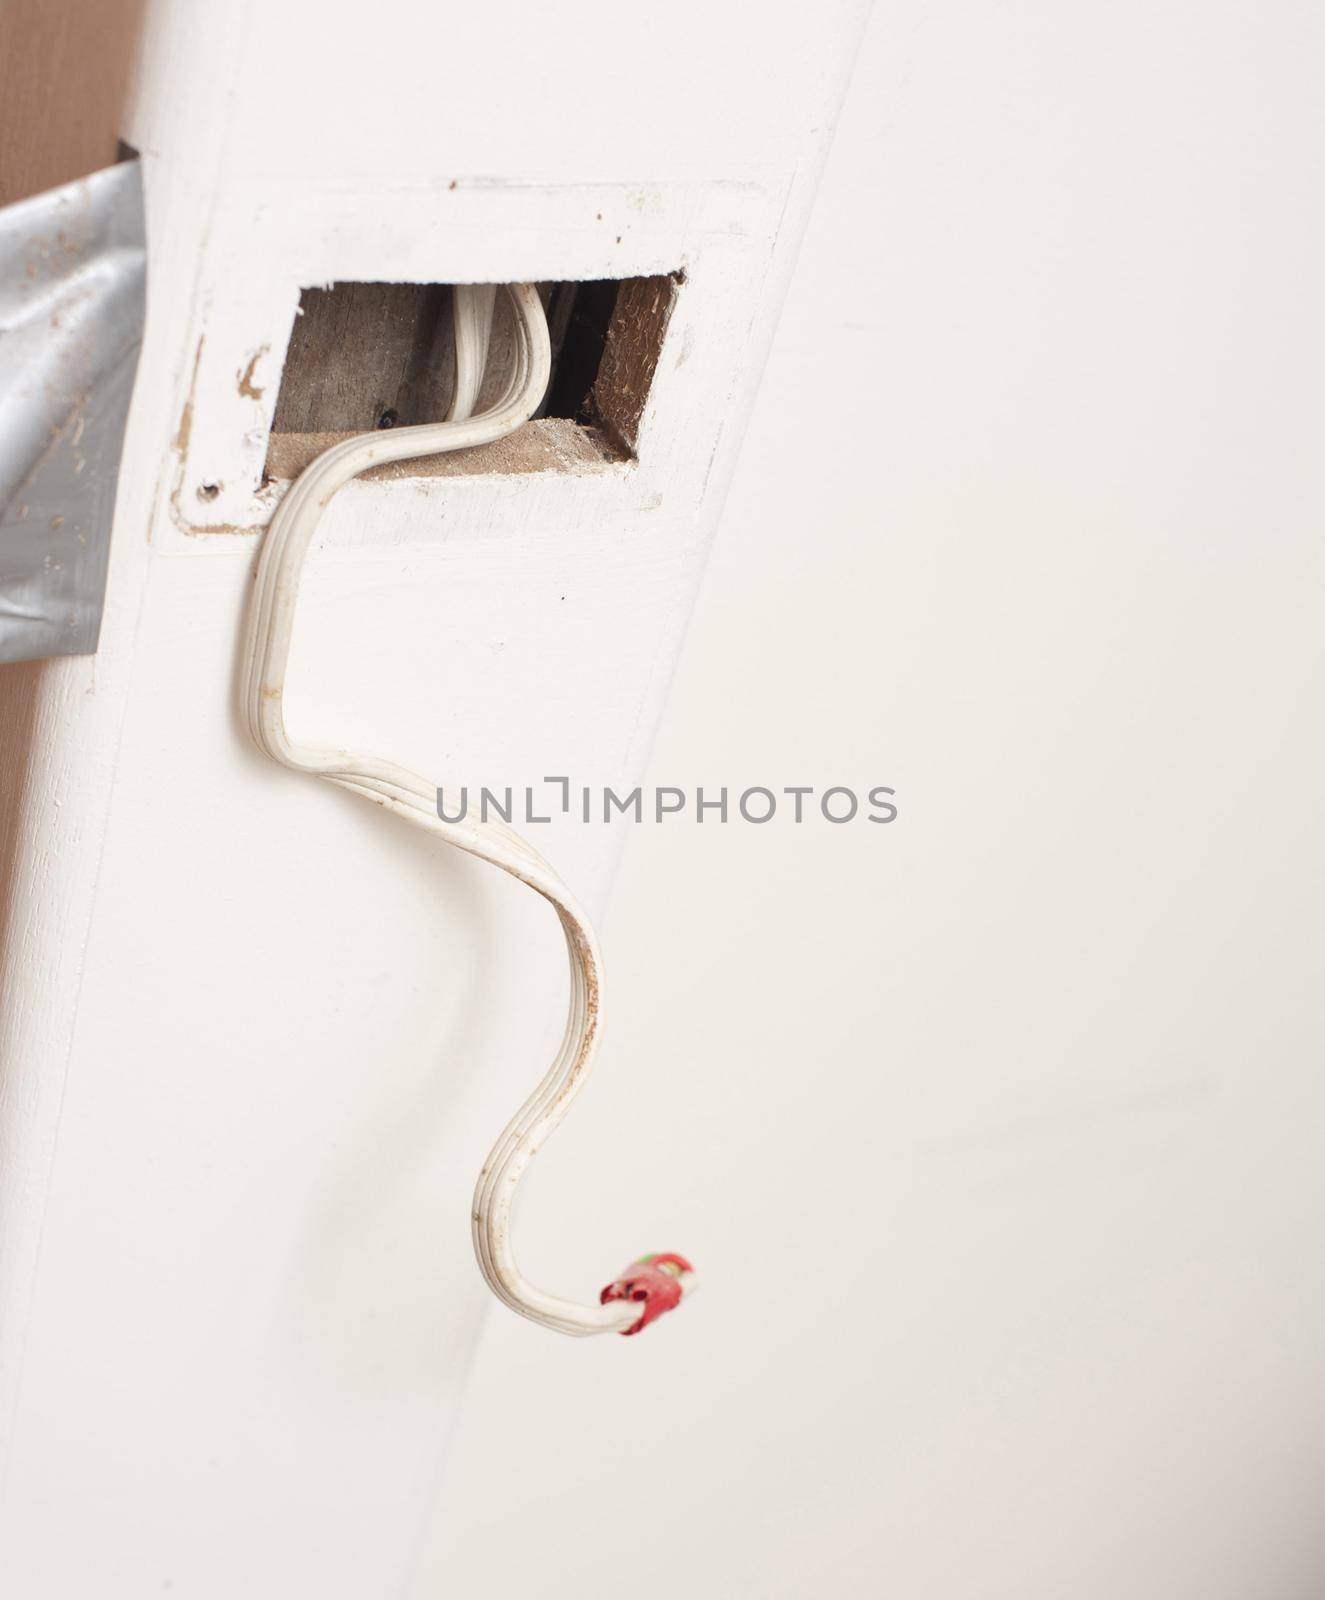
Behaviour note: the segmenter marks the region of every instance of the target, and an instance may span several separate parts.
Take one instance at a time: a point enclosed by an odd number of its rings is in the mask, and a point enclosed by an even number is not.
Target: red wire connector
[[[684,1281],[694,1270],[685,1258],[673,1253],[647,1255],[632,1263],[620,1277],[601,1291],[600,1304],[621,1300],[628,1300],[642,1305],[643,1309],[639,1319],[622,1331],[624,1336],[636,1335],[650,1323],[680,1303],[686,1286]]]

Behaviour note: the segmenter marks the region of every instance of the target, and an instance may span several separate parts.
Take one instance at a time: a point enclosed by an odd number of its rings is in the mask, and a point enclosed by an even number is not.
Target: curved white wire
[[[493,1292],[513,1310],[537,1322],[573,1336],[624,1330],[639,1318],[639,1307],[619,1300],[602,1305],[582,1304],[539,1290],[520,1274],[511,1244],[511,1213],[520,1179],[583,1085],[596,1052],[601,1016],[600,956],[594,932],[560,877],[525,839],[501,822],[445,822],[439,815],[438,786],[391,761],[342,749],[309,745],[292,738],[285,724],[283,698],[301,571],[318,519],[338,488],[373,465],[484,445],[516,430],[535,412],[551,372],[548,329],[538,293],[530,285],[512,285],[504,289],[515,314],[516,358],[509,383],[499,401],[475,418],[466,414],[477,399],[486,360],[492,300],[477,289],[456,289],[457,393],[447,422],[356,435],[328,449],[305,470],[279,505],[261,548],[246,641],[243,698],[250,734],[261,749],[285,767],[317,775],[358,794],[525,883],[554,906],[570,956],[570,1000],[563,1042],[548,1072],[499,1137],[479,1175],[473,1205],[473,1240],[480,1267]]]

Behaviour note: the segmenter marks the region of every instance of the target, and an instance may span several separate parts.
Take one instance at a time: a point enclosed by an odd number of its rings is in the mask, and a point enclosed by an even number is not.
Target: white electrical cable
[[[451,421],[468,419],[475,409],[487,365],[496,297],[496,285],[457,286],[453,296],[453,321],[455,333],[456,365],[455,391],[446,419]],[[534,401],[535,410],[543,395],[541,389]]]
[[[303,744],[285,726],[283,699],[301,572],[319,517],[340,487],[372,466],[488,444],[518,429],[537,409],[550,378],[549,332],[538,292],[527,284],[504,288],[514,314],[516,352],[512,375],[500,400],[476,418],[468,416],[483,382],[494,297],[490,289],[455,289],[457,392],[447,422],[361,434],[330,447],[305,470],[280,503],[261,547],[246,639],[243,700],[251,736],[266,755],[290,769],[316,775],[365,797],[447,842],[500,868],[544,897],[558,914],[569,954],[570,1000],[563,1042],[549,1070],[498,1140],[479,1175],[473,1206],[473,1242],[482,1273],[495,1294],[516,1312],[573,1336],[641,1327],[641,1294],[592,1306],[541,1291],[520,1275],[511,1244],[511,1220],[516,1189],[534,1156],[568,1110],[594,1061],[601,1019],[600,957],[594,932],[560,877],[525,839],[501,822],[445,822],[439,814],[437,785],[390,761],[341,749]],[[671,1269],[686,1294],[693,1287],[693,1274]]]

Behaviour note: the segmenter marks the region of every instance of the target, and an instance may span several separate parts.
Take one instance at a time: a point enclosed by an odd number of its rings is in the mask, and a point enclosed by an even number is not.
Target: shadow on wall
[[[50,668],[47,661],[0,663],[0,973],[19,971],[18,963],[3,959],[10,940],[15,934],[11,926],[14,880],[18,856],[18,843],[23,826],[42,674]],[[0,990],[0,1010],[9,1011],[11,996]]]

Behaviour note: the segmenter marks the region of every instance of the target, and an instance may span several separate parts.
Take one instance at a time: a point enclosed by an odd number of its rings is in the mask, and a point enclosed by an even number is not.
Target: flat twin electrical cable
[[[314,775],[361,795],[453,846],[496,866],[548,900],[559,918],[569,955],[570,998],[563,1042],[546,1075],[510,1121],[479,1172],[472,1212],[474,1247],[482,1274],[497,1297],[519,1314],[566,1334],[636,1333],[692,1291],[695,1276],[687,1260],[671,1253],[639,1259],[602,1292],[599,1305],[582,1304],[539,1289],[520,1274],[511,1243],[512,1215],[518,1184],[536,1153],[561,1121],[588,1075],[597,1049],[601,1015],[601,961],[595,933],[563,881],[532,845],[513,829],[497,821],[444,821],[437,785],[385,758],[302,743],[285,725],[283,700],[301,573],[319,518],[338,489],[370,467],[490,444],[528,422],[542,400],[550,375],[549,335],[541,300],[533,285],[504,286],[515,326],[515,361],[503,393],[487,410],[473,416],[485,375],[496,290],[491,286],[459,286],[454,291],[457,383],[446,421],[358,435],[330,447],[308,466],[281,501],[261,547],[247,631],[242,695],[249,730],[259,748],[284,767]]]

